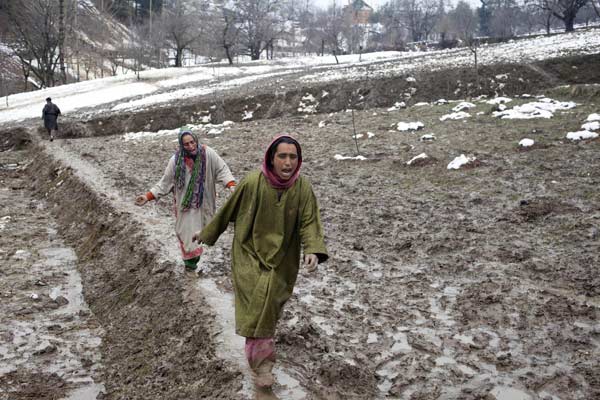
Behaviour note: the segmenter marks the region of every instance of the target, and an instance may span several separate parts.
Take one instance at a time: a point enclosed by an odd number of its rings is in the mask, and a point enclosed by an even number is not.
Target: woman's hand
[[[194,242],[196,242],[200,245],[204,243],[203,242],[200,237],[200,235],[201,231],[197,231],[192,237],[192,241]]]
[[[318,262],[318,258],[316,254],[305,254],[304,257],[304,265],[308,273],[314,272],[317,268]]]
[[[135,198],[135,204],[139,206],[141,206],[145,204],[148,200],[146,196],[147,195],[140,195]]]

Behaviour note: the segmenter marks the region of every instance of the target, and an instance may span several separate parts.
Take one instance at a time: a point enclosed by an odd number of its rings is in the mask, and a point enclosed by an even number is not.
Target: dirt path
[[[83,299],[81,278],[76,268],[77,257],[73,249],[64,243],[58,232],[58,227],[47,202],[30,192],[23,170],[33,160],[23,152],[0,153],[0,169],[2,214],[0,218],[0,259],[2,264],[0,286],[0,354],[2,361],[0,372],[0,399],[94,399],[103,390],[102,379],[98,372],[102,367],[99,347],[103,330]]]

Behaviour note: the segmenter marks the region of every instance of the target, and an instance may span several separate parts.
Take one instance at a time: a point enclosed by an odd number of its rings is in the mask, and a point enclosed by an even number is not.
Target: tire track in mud
[[[0,399],[16,400],[29,398],[94,399],[103,389],[103,385],[96,377],[101,365],[98,348],[102,330],[82,298],[81,278],[76,269],[77,258],[72,249],[66,245],[58,234],[55,220],[50,213],[46,202],[31,195],[24,179],[23,170],[31,160],[22,160],[23,151],[17,151],[10,153],[0,153],[0,180],[3,184],[0,193],[2,212],[0,219],[0,257],[2,261],[0,291],[1,302],[0,311]]]

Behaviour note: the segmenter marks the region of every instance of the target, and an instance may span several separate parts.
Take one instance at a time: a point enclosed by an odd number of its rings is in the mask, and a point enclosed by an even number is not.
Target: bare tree
[[[519,8],[514,0],[499,0],[494,2],[494,7],[491,16],[489,31],[492,37],[507,38],[514,36],[517,28]]]
[[[162,24],[167,42],[169,43],[175,52],[175,66],[180,68],[183,64],[184,50],[189,50],[194,42],[198,40],[201,35],[199,27],[201,18],[201,11],[196,3],[188,2],[184,2],[181,0],[176,0],[172,4],[166,5],[162,15]]]
[[[279,11],[283,1],[275,0],[240,0],[235,2],[236,4],[235,10],[237,15],[237,20],[239,24],[238,38],[241,46],[241,51],[250,56],[252,60],[258,60],[264,50],[272,44],[274,40],[278,38],[283,31],[283,26]]]
[[[574,22],[579,10],[587,4],[589,0],[540,0],[539,6],[544,10],[551,12],[555,17],[563,21],[566,32],[572,32],[574,29]]]
[[[237,17],[237,14],[233,11],[224,7],[222,9],[222,23],[220,31],[221,33],[220,41],[223,48],[229,64],[233,65],[233,58],[236,54],[238,50],[238,39],[240,31],[240,24]]]
[[[58,26],[64,26],[64,20],[60,23],[61,15],[59,1],[47,0],[25,0],[21,1],[9,0],[7,6],[8,15],[11,24],[8,45],[22,63],[24,72],[28,78],[30,72],[38,79],[41,87],[55,86],[55,72],[61,56],[59,49],[61,41],[61,33]]]
[[[474,67],[476,78],[476,84],[479,88],[478,59],[478,52],[479,40],[475,37],[475,33],[477,30],[477,18],[474,12],[471,8],[469,4],[462,0],[459,1],[454,10],[451,10],[448,14],[452,28],[459,38],[469,49],[473,55],[474,59]]]
[[[384,5],[381,10],[381,22],[384,27],[384,31],[382,35],[383,49],[403,50],[409,34],[408,30],[405,25],[402,15],[399,10],[396,2],[389,2]]]
[[[335,0],[327,11],[322,11],[317,14],[317,23],[322,32],[321,45],[321,54],[324,55],[325,45],[327,44],[330,52],[334,55],[337,64],[339,62],[337,55],[343,53],[342,34],[344,29],[345,23],[341,8],[336,5]]]
[[[439,2],[436,0],[402,0],[400,4],[401,9],[400,11],[405,25],[408,29],[410,33],[412,41],[416,42],[428,39],[441,15],[439,8]]]

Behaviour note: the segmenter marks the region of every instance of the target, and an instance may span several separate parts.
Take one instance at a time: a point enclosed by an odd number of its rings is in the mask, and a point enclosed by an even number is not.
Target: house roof
[[[373,8],[364,1],[362,0],[351,0],[351,4],[350,4],[354,10],[358,10],[365,9],[373,10]]]

